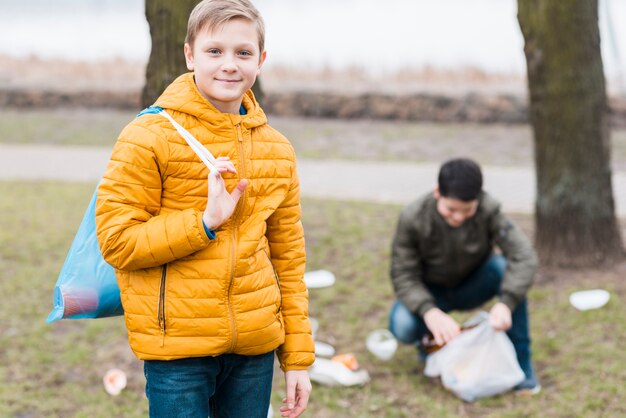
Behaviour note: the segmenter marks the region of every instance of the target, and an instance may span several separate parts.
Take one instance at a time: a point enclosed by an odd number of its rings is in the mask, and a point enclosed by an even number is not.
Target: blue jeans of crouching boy
[[[144,362],[144,371],[146,378],[146,393],[149,403],[149,417],[154,418],[224,418],[266,418],[268,414],[273,376],[274,352],[256,356],[245,356],[233,354],[226,354],[215,357],[190,358],[170,361],[149,360]]]
[[[456,310],[471,310],[479,307],[499,293],[506,268],[506,259],[500,255],[493,255],[456,288],[450,288],[435,286],[428,286],[429,290],[433,296],[437,307],[445,312]],[[508,330],[507,334],[514,346],[519,364],[526,376],[524,383],[532,387],[536,382],[531,360],[531,355],[527,301],[525,300],[518,304],[512,313],[512,327]],[[412,314],[401,302],[395,301],[391,311],[389,321],[389,329],[399,341],[408,344],[419,344],[423,335],[429,331],[421,316]]]

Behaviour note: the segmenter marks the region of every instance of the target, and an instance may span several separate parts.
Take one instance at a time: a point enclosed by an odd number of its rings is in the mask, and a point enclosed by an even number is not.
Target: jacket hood
[[[246,128],[255,128],[267,123],[267,118],[250,89],[243,96],[242,104],[246,110],[246,115],[233,114],[223,113],[216,109],[215,106],[202,96],[197,87],[194,80],[194,73],[190,72],[180,76],[169,85],[154,104],[168,110],[184,113],[202,120],[205,124],[218,131],[222,128],[230,128],[234,125],[241,123]]]

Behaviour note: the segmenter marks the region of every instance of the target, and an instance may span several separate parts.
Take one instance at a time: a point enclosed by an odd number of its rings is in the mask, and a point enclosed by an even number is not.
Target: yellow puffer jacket
[[[242,177],[248,179],[249,184],[232,217],[216,231],[217,238],[209,240],[202,225],[202,214],[207,202],[207,182],[208,170],[167,119],[159,115],[145,115],[137,118],[121,132],[98,190],[96,217],[98,239],[105,260],[116,268],[131,348],[139,358],[164,360],[235,353],[245,355],[257,355],[277,349],[282,370],[306,369],[314,360],[314,348],[308,316],[308,295],[303,278],[305,267],[305,249],[294,151],[288,140],[267,124],[266,117],[250,91],[242,98],[247,115],[222,114],[198,93],[191,72],[172,82],[155,104],[163,108],[216,156],[229,156],[238,172],[222,175],[230,192]]]

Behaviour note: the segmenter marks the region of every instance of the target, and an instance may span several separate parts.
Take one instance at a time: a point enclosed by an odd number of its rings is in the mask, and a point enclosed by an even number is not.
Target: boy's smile
[[[199,33],[192,46],[186,43],[184,50],[188,69],[194,71],[196,85],[201,94],[219,110],[224,113],[239,113],[243,95],[254,83],[266,56],[265,52],[259,51],[257,28],[255,23],[241,18],[230,20],[215,28]]]
[[[437,201],[437,210],[440,215],[449,226],[455,228],[459,227],[468,219],[475,215],[478,207],[478,200],[464,201],[455,198],[445,197],[441,195],[438,188],[432,193]]]

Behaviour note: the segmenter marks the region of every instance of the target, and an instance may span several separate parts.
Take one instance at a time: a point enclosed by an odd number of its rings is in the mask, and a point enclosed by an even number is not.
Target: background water
[[[489,72],[526,73],[522,37],[516,17],[517,4],[514,0],[352,0],[255,0],[266,21],[268,60],[265,66],[284,66],[313,69],[326,68],[336,69],[359,68],[372,73],[424,68],[445,69],[472,67]],[[150,48],[149,30],[144,14],[144,0],[0,0],[0,54],[20,57],[33,56],[74,60],[98,60],[116,58],[146,62]],[[600,22],[605,70],[609,76],[622,73],[626,55],[626,0],[600,0]]]

